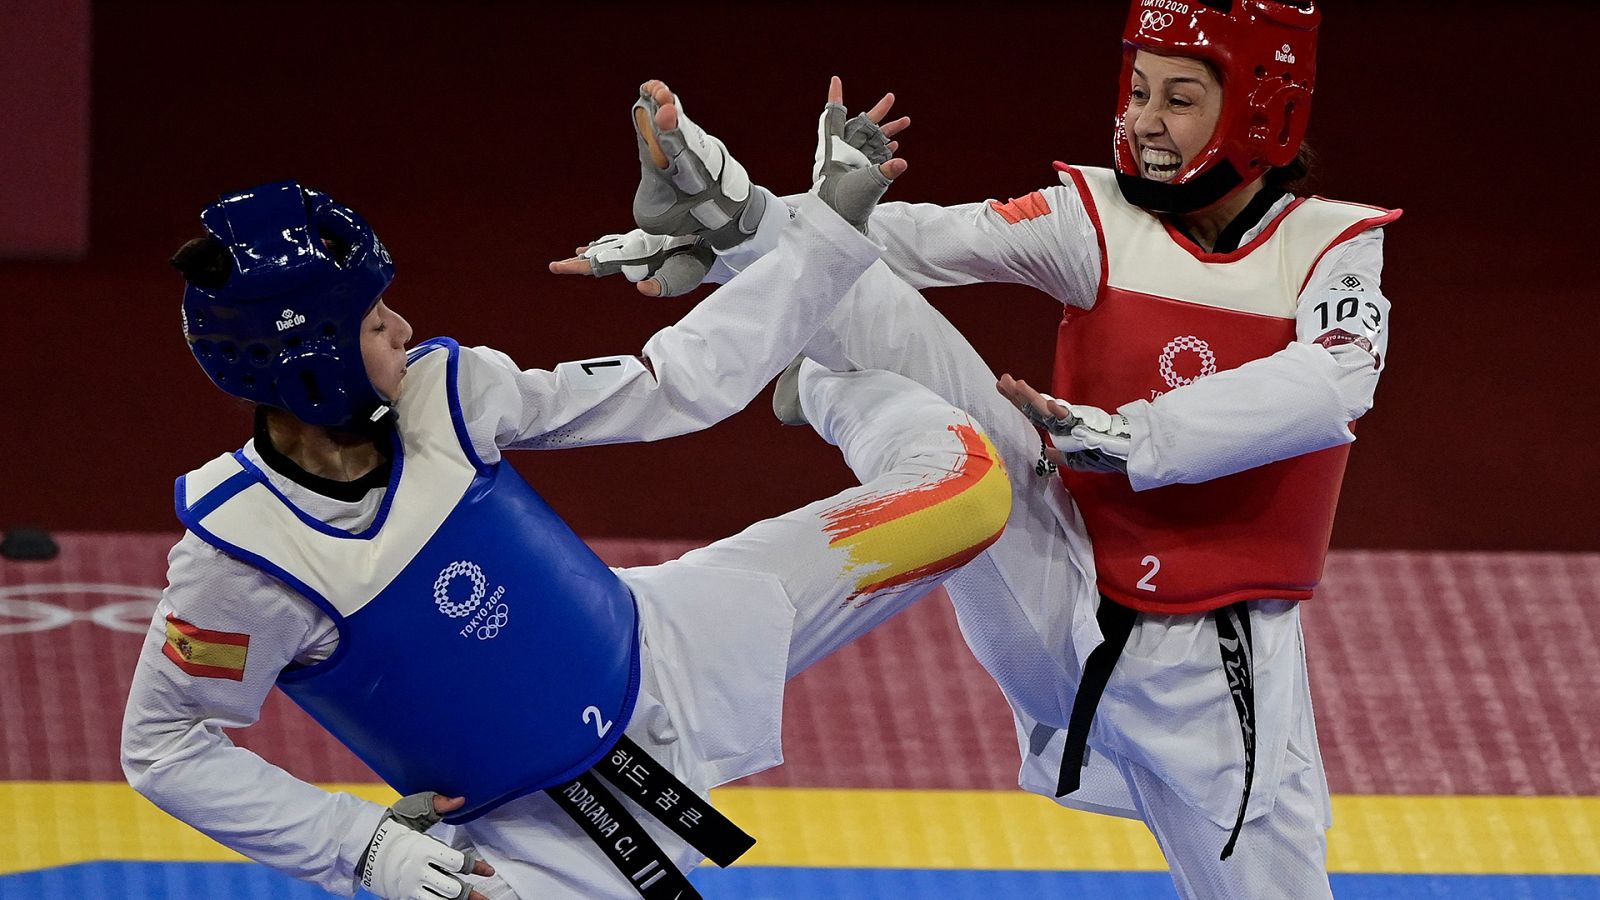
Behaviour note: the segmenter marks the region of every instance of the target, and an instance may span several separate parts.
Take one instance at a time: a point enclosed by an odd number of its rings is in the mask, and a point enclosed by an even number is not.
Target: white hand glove
[[[868,220],[877,203],[893,181],[875,164],[890,159],[886,137],[865,115],[846,120],[847,111],[841,102],[829,100],[819,118],[818,142],[814,156],[813,191],[830,207],[859,231],[865,233]]]
[[[824,167],[830,164],[842,167],[841,171],[852,171],[883,163],[894,156],[888,146],[890,140],[879,127],[864,114],[859,114],[843,123],[842,130],[837,127],[837,116],[844,111],[842,105],[829,104],[819,118],[817,144],[815,149],[812,176],[813,188],[822,181]]]
[[[365,854],[361,875],[361,887],[386,900],[460,900],[469,896],[472,888],[456,874],[471,872],[477,857],[472,853],[459,851],[415,829],[425,829],[440,820],[433,810],[431,793],[409,795],[398,802],[377,828]]]
[[[624,234],[606,235],[590,243],[580,256],[591,263],[590,273],[595,277],[604,277],[620,273],[633,283],[654,277],[661,286],[660,297],[674,297],[689,292],[702,282],[715,261],[715,253],[703,237],[695,236],[650,235],[640,228]]]
[[[1127,474],[1128,460],[1112,456],[1098,450],[1086,450],[1064,454],[1062,465],[1069,470],[1084,472],[1115,473]]]
[[[1065,454],[1095,451],[1098,457],[1111,457],[1125,462],[1131,453],[1131,434],[1128,417],[1081,404],[1074,404],[1041,394],[1046,403],[1054,402],[1069,410],[1065,419],[1039,413],[1030,406],[1025,410],[1031,418],[1048,432],[1055,447]]]

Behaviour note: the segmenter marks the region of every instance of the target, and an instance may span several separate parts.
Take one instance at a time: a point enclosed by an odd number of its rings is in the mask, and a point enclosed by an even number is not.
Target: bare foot
[[[671,163],[657,141],[657,134],[662,131],[669,131],[677,128],[678,114],[675,97],[668,86],[660,80],[653,79],[641,85],[640,93],[657,104],[653,125],[645,108],[636,108],[634,113],[636,129],[646,144],[654,164],[661,169],[667,169]]]

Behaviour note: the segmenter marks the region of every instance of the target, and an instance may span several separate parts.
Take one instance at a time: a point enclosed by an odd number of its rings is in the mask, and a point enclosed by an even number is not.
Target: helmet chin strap
[[[1204,209],[1224,200],[1244,184],[1242,176],[1228,159],[1222,159],[1188,183],[1175,185],[1118,172],[1116,178],[1123,197],[1131,204],[1154,212],[1174,214],[1186,214]]]

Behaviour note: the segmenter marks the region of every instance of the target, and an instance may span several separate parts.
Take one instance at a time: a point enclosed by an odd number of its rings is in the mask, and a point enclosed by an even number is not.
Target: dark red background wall
[[[0,5],[0,143],[0,256],[26,255],[37,258],[73,259],[83,255],[88,239],[89,176],[89,146],[90,0],[14,0]]]
[[[247,437],[247,414],[210,388],[178,336],[179,281],[164,259],[197,229],[197,210],[221,191],[288,176],[322,188],[364,211],[396,254],[400,273],[388,298],[420,331],[499,346],[529,366],[635,349],[686,308],[683,302],[641,300],[627,284],[548,276],[544,265],[589,237],[627,228],[635,168],[627,108],[640,79],[669,78],[697,119],[728,142],[757,179],[782,192],[803,188],[827,76],[838,72],[857,106],[892,88],[916,123],[903,142],[912,170],[891,196],[948,203],[1024,194],[1051,181],[1050,160],[1107,161],[1122,0],[1090,3],[738,4],[552,6],[452,3],[104,3],[93,6],[91,242],[85,262],[0,262],[0,528],[27,521],[61,529],[177,529],[169,507],[171,478]],[[1597,290],[1588,218],[1596,197],[1592,90],[1581,53],[1563,40],[1600,26],[1590,3],[1371,3],[1329,2],[1313,140],[1324,158],[1321,193],[1409,210],[1389,234],[1386,291],[1394,302],[1391,360],[1347,477],[1335,543],[1366,547],[1600,550],[1594,352]],[[665,443],[522,456],[517,464],[582,534],[711,538],[841,487],[849,477],[833,452],[805,429],[779,429],[758,406],[711,432]],[[933,295],[998,369],[1045,381],[1057,308],[1029,290],[978,286]]]

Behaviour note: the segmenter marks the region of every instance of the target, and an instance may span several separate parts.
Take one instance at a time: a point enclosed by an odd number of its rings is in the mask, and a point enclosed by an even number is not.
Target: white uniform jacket
[[[1383,232],[1374,227],[1334,246],[1318,261],[1299,295],[1295,342],[1271,355],[1118,409],[1130,419],[1133,435],[1129,477],[1136,490],[1205,480],[1355,440],[1349,424],[1369,410],[1387,354],[1389,303],[1381,291]],[[1034,727],[1037,720],[1062,725],[1082,663],[1102,639],[1095,617],[1094,567],[1081,520],[1071,502],[1039,489],[1036,502],[1050,507],[1062,532],[1059,541],[1034,519],[1018,524],[1031,501],[1021,492],[1005,539],[949,583],[966,639],[1018,712],[1023,787],[1052,797],[1064,736]],[[1090,736],[1091,748],[1140,762],[1223,828],[1232,825],[1243,780],[1237,721],[1218,668],[1215,628],[1205,615],[1142,620],[1123,655]],[[1092,309],[1102,278],[1101,252],[1094,221],[1071,178],[1063,173],[1058,184],[1010,201],[951,205],[882,203],[870,219],[869,234],[886,245],[886,267],[915,289],[995,282],[1034,286],[1066,306]],[[1255,663],[1258,681],[1259,766],[1248,818],[1269,811],[1291,742],[1320,769],[1310,713],[1298,616],[1291,603],[1258,604]],[[1093,753],[1081,791],[1062,800],[1065,805],[1138,817],[1117,776]],[[774,245],[783,228],[764,225],[755,239],[722,259],[709,277],[723,281]],[[1239,238],[1242,247],[1270,228],[1294,202],[1285,195]],[[878,265],[853,289],[889,295],[904,289]],[[1349,296],[1354,282],[1363,291],[1355,319],[1341,318],[1340,301]],[[890,334],[931,324],[913,311],[913,325],[874,326]],[[909,297],[886,305],[880,299],[867,309],[916,310]],[[1333,329],[1356,334],[1362,342],[1322,340]],[[1030,542],[1021,533],[1032,526],[1045,529]],[[1037,632],[1038,653],[1017,649],[1035,639]],[[1004,433],[1000,423],[985,422],[992,435]],[[1169,726],[1176,719],[1190,724],[1180,732]],[[963,391],[993,391],[984,384]],[[770,206],[767,219],[782,222]]]
[[[1387,361],[1389,303],[1381,291],[1383,231],[1375,226],[1334,245],[1317,263],[1298,296],[1295,342],[1268,356],[1117,409],[1129,418],[1132,440],[1128,475],[1135,490],[1204,481],[1355,440],[1350,424],[1371,408],[1380,372]],[[1118,664],[1090,736],[1091,747],[1142,764],[1223,828],[1232,824],[1240,794],[1242,766],[1233,711],[1217,669],[1215,628],[1205,616],[1179,616],[1141,621]],[[1101,250],[1092,216],[1071,178],[1063,172],[1060,184],[1014,199],[945,207],[891,202],[880,206],[870,221],[870,234],[886,244],[885,264],[917,289],[999,281],[1033,286],[1067,306],[1092,309],[1102,278]],[[1313,760],[1319,777],[1321,769],[1306,690],[1303,646],[1291,604],[1268,602],[1256,614],[1258,773],[1248,819],[1270,811],[1289,747]],[[1023,787],[1051,796],[1061,753],[1061,734],[1039,746],[1022,716]],[[1103,792],[1092,761],[1081,792],[1063,803],[1129,815],[1129,805]],[[1101,639],[1090,609],[1073,615],[1076,656],[1082,661]],[[1284,196],[1238,239],[1241,248],[1264,233],[1291,207],[1294,197]],[[1362,301],[1343,317],[1340,303],[1355,285]],[[1361,341],[1335,340],[1334,331],[1354,333]]]
[[[225,730],[252,725],[283,667],[327,658],[338,640],[332,621],[294,590],[186,533],[169,554],[169,580],[142,649],[125,714],[122,742],[123,769],[131,785],[169,813],[254,860],[337,893],[353,894],[357,864],[385,810],[349,794],[325,792],[231,742]],[[783,230],[783,248],[650,339],[642,354],[565,363],[550,370],[522,370],[502,353],[486,348],[462,348],[458,384],[468,433],[480,458],[493,464],[507,448],[550,448],[661,439],[707,427],[741,409],[788,364],[880,250],[814,198],[796,204],[796,226]],[[779,762],[778,719],[792,613],[777,582],[756,584],[752,575],[727,572],[728,584],[708,584],[699,572],[693,590],[680,590],[681,570],[618,571],[639,600],[643,671],[640,701],[627,733],[699,791]],[[512,887],[518,886],[516,858],[538,858],[561,869],[565,822],[518,822],[560,812],[543,795],[531,795],[465,827]],[[289,500],[309,515],[339,529],[358,530],[373,522],[384,488],[349,503],[318,494],[268,467],[252,441],[244,451]],[[245,649],[211,674],[192,674],[167,657],[169,615]],[[642,816],[664,847],[683,855],[683,844]],[[693,659],[693,671],[663,661]],[[492,720],[478,737],[492,740]],[[683,652],[692,633],[695,653]],[[773,593],[770,604],[752,600]]]

